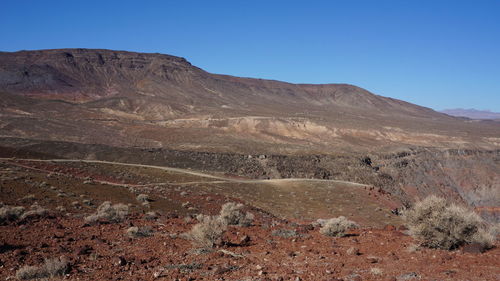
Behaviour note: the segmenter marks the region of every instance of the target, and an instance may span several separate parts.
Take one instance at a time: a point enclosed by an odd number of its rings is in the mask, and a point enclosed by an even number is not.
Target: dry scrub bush
[[[220,245],[222,242],[222,236],[227,229],[227,225],[226,221],[222,219],[218,216],[205,216],[199,224],[194,225],[190,232],[187,233],[187,237],[194,242],[200,246],[205,247],[212,247],[215,245]]]
[[[422,201],[417,202],[413,208],[404,211],[403,216],[406,221],[410,234],[419,241],[421,246],[451,250],[469,243],[479,243],[483,248],[488,248],[493,245],[495,238],[483,219],[473,211],[461,206],[447,202],[445,199],[434,196],[430,196]]]
[[[222,242],[222,237],[228,226],[229,225],[250,226],[254,218],[253,214],[249,213],[244,214],[241,210],[244,205],[231,202],[223,205],[218,216],[210,216],[199,214],[195,217],[199,222],[186,234],[187,238],[192,240],[197,244],[204,247],[212,247],[215,245],[220,245]]]
[[[24,202],[28,201],[32,201],[36,199],[36,198],[34,194],[31,194],[27,195],[24,197],[18,200],[18,201],[22,201]]]
[[[243,204],[237,204],[233,202],[230,202],[223,205],[219,215],[221,219],[225,221],[227,225],[250,226],[254,218],[253,214],[248,212],[245,214],[240,210],[244,207]]]
[[[490,227],[491,234],[495,237],[498,237],[500,234],[500,223],[498,222],[496,223],[492,223]]]
[[[193,217],[199,222],[202,222],[203,221],[205,217],[210,217],[207,215],[202,214],[198,214]]]
[[[315,227],[320,227],[324,226],[324,224],[329,220],[327,219],[318,219],[314,222],[312,222],[312,226]]]
[[[126,205],[121,203],[112,205],[110,201],[105,201],[98,207],[96,213],[89,216],[85,217],[85,221],[90,222],[106,221],[111,222],[119,222],[123,221],[128,214],[130,208]]]
[[[463,193],[462,196],[470,206],[497,206],[500,201],[500,188],[493,186],[485,187],[487,186],[482,186],[482,187],[472,190]]]
[[[65,274],[69,269],[69,264],[63,256],[62,258],[48,259],[45,260],[44,264],[37,266],[25,266],[19,269],[16,273],[16,277],[21,280],[25,280],[47,278],[53,278],[57,276],[61,276]]]
[[[23,213],[20,217],[21,220],[35,218],[39,218],[47,216],[48,212],[48,210],[38,205],[33,205],[30,210]]]
[[[88,199],[84,199],[82,202],[83,204],[89,206],[93,206],[93,205],[92,201]]]
[[[146,203],[150,201],[150,199],[148,195],[146,194],[139,194],[136,198],[137,201],[142,203]]]
[[[374,267],[370,269],[370,272],[374,275],[381,275],[383,274],[383,270],[379,268],[375,267]]]
[[[47,215],[48,211],[36,204],[34,204],[29,211],[26,211],[24,207],[18,206],[5,206],[0,209],[0,224],[5,224],[3,223],[19,220],[30,219],[32,218],[43,217]]]
[[[1,208],[0,209],[0,225],[9,222],[18,220],[22,215],[25,211],[25,207],[15,206],[10,206],[6,205]]]
[[[286,229],[276,229],[278,230],[274,230],[271,235],[274,236],[280,237],[289,238],[299,237],[300,235],[296,230]]]
[[[324,221],[322,226],[320,229],[320,233],[324,235],[329,236],[341,237],[345,236],[345,232],[350,229],[356,228],[359,226],[354,222],[349,220],[343,216],[339,216],[341,217],[334,218]]]
[[[159,214],[158,213],[154,211],[149,211],[151,212],[147,212],[144,216],[145,219],[150,220],[156,220],[159,216]]]
[[[151,235],[152,233],[152,229],[149,227],[138,227],[135,226],[128,228],[126,231],[127,236],[131,238],[136,238],[147,237]]]

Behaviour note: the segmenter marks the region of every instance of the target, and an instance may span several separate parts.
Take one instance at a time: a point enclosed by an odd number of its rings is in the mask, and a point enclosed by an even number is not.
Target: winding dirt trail
[[[118,162],[95,160],[73,159],[42,159],[0,158],[3,161],[7,161],[12,164],[16,163],[12,160],[17,160],[35,162],[56,162],[63,163],[74,162],[87,163],[102,164],[126,166],[133,167],[137,167],[157,169],[172,172],[187,174],[207,178],[219,180],[224,182],[247,183],[266,183],[289,182],[295,182],[299,181],[308,182],[329,182],[342,184],[359,187],[369,187],[369,185],[359,183],[337,180],[318,179],[300,178],[269,179],[253,179],[245,180],[213,175],[205,173],[194,171],[187,169],[142,164],[137,164]]]

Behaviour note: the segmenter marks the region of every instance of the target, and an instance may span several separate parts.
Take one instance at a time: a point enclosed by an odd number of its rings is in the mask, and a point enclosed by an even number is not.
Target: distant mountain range
[[[271,80],[244,78],[210,73],[192,65],[186,59],[169,55],[93,49],[61,49],[12,52],[0,52],[0,136],[17,137],[29,139],[65,141],[116,146],[163,147],[185,150],[228,152],[247,154],[264,153],[272,154],[319,153],[373,151],[413,146],[448,148],[482,148],[495,149],[499,148],[500,125],[495,122],[471,122],[403,101],[376,95],[354,85],[340,84],[295,84]]]
[[[439,112],[441,112],[451,116],[460,117],[466,117],[472,119],[496,119],[500,120],[500,113],[498,112],[494,112],[487,110],[465,109],[457,108],[459,109],[446,109]]]

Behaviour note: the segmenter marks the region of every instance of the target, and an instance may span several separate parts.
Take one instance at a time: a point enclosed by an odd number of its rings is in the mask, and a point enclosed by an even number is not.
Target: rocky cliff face
[[[86,101],[93,100],[123,92],[127,93],[135,90],[134,85],[139,81],[148,77],[172,81],[192,74],[190,72],[197,70],[184,59],[172,56],[156,54],[147,54],[100,50],[72,49],[66,50],[25,51],[13,53],[0,53],[1,68],[0,77],[0,83],[4,91],[18,93],[39,98],[57,98],[69,101]]]

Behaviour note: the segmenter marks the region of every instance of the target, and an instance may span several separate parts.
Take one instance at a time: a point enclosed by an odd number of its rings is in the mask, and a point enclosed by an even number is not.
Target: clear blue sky
[[[500,0],[434,0],[312,1],[233,0],[229,1],[76,1],[0,0],[0,50],[7,51],[71,47],[98,48],[165,53],[185,57],[192,63],[210,72],[287,81],[298,83],[348,83],[360,86],[380,95],[393,97],[436,109],[463,107],[467,108],[488,109],[500,112]]]

